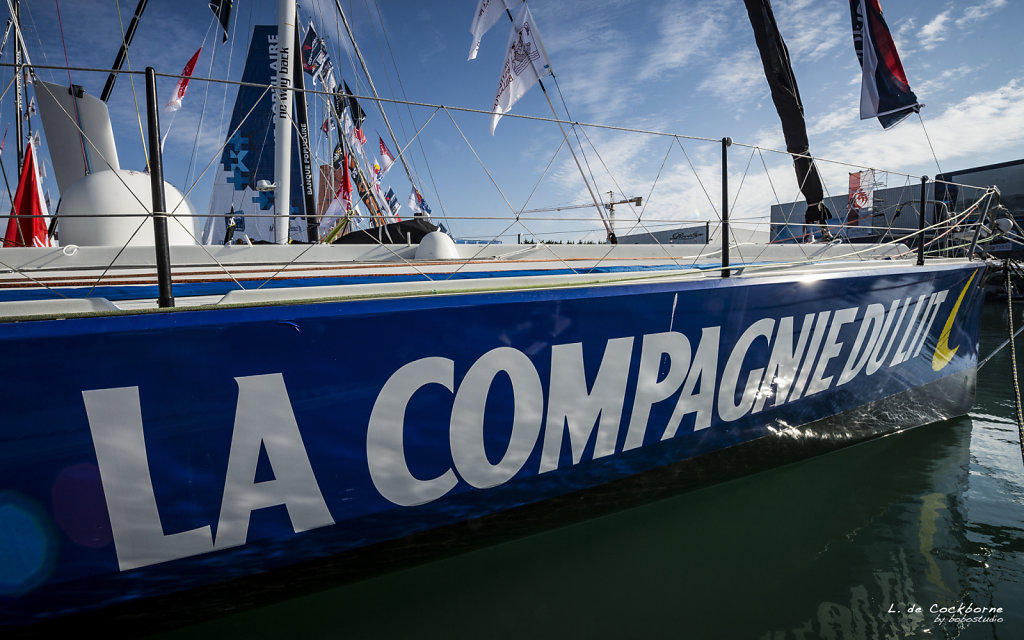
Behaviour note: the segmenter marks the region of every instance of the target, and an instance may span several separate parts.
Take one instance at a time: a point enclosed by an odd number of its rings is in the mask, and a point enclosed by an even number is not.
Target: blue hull
[[[690,281],[115,315],[0,324],[6,387],[0,446],[0,624],[21,625],[107,607],[130,606],[146,599],[293,566],[311,567],[330,557],[339,575],[361,575],[391,568],[422,553],[409,542],[461,539],[467,530],[528,528],[535,512],[607,506],[640,489],[641,497],[745,473],[965,412],[973,402],[983,267],[976,264],[771,278]]]

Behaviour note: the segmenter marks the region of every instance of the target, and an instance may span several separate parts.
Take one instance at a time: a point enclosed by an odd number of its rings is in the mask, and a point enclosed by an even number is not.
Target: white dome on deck
[[[153,224],[148,214],[152,207],[151,176],[145,172],[121,170],[107,170],[87,175],[73,183],[62,196],[58,211],[60,245],[99,246],[154,246]],[[192,234],[197,236],[195,211],[179,190],[169,183],[164,182],[166,210],[176,215],[168,215],[167,222],[169,245],[195,245],[196,241]]]

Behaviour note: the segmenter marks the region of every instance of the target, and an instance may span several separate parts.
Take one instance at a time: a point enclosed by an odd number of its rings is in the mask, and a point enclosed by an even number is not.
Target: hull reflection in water
[[[187,634],[300,629],[356,637],[469,638],[485,629],[490,637],[736,637],[772,639],[831,638],[948,637],[951,630],[938,628],[927,614],[887,614],[889,607],[957,603],[969,590],[959,566],[972,555],[963,533],[962,497],[969,477],[971,420],[962,418],[883,438],[836,453],[470,553],[186,629]]]

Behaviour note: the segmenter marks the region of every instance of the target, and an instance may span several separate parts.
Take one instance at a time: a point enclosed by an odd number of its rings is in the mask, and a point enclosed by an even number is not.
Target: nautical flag
[[[21,175],[15,196],[2,247],[47,247],[51,246],[47,231],[45,200],[41,188],[41,182],[37,169],[37,161],[34,145],[30,142],[27,146]]]
[[[164,112],[173,112],[179,110],[182,105],[182,100],[185,95],[192,74],[202,48],[201,46],[193,55],[184,68],[181,75],[184,76],[178,80],[176,89],[171,98],[165,106]]]
[[[505,0],[479,0],[470,29],[473,39],[469,53],[468,60],[476,59],[483,35],[506,13]]]
[[[362,109],[350,88],[348,87],[347,82],[343,82],[344,90],[344,95],[341,99],[341,105],[338,109],[340,113],[346,105],[350,109],[354,125],[357,129],[361,129],[366,117],[364,110]]]
[[[541,78],[551,74],[550,62],[543,46],[528,6],[524,3],[513,25],[506,50],[506,55],[500,76],[492,111],[491,132],[493,136],[497,124],[502,115],[508,112],[518,99],[524,95]]]
[[[338,196],[342,201],[346,203],[346,208],[350,208],[352,199],[353,189],[350,170],[348,153],[345,153],[343,159],[342,177],[338,192]]]
[[[392,216],[396,216],[401,207],[398,201],[398,199],[392,188],[389,188],[385,196],[385,200]]]
[[[37,114],[37,107],[34,95],[30,100],[26,109],[26,115],[25,113],[26,118]]]
[[[346,107],[342,114],[342,122],[344,133],[351,147],[361,150],[366,141],[361,129],[357,128],[353,122],[350,109]]]
[[[208,3],[210,8],[218,19],[222,27],[223,31],[222,43],[226,43],[228,39],[228,26],[233,0],[212,0]]]
[[[394,164],[395,160],[393,156],[387,148],[383,140],[379,137],[379,145],[381,157],[381,175],[386,174]]]
[[[408,207],[416,214],[422,214],[428,216],[431,214],[431,210],[418,190],[413,186],[408,203]]]
[[[884,129],[891,128],[914,112],[919,112],[922,107],[909,85],[897,51],[886,23],[878,0],[850,0],[854,47],[862,68],[862,88],[860,108],[861,120],[877,117]]]
[[[328,53],[323,39],[319,38],[311,22],[304,36],[301,50],[302,56],[303,70],[315,78],[319,69],[328,56]]]
[[[383,172],[380,165],[377,161],[374,161],[372,169],[373,168],[374,180],[379,183],[383,176]]]
[[[341,175],[339,177],[336,169],[334,175],[340,178],[334,190],[334,196],[322,217],[320,223],[320,233],[323,237],[336,225],[340,217],[347,214],[352,208],[352,201],[353,187],[349,167],[348,156],[346,152],[342,157]]]
[[[333,92],[337,87],[337,85],[333,70],[333,63],[329,57],[323,63],[319,71],[319,77],[326,91]]]
[[[856,209],[873,209],[874,170],[869,169],[861,172],[853,172],[849,174],[849,207],[851,210]]]
[[[329,135],[329,131],[333,128],[331,124],[331,119],[329,115],[325,119],[321,127],[322,132],[326,135]]]

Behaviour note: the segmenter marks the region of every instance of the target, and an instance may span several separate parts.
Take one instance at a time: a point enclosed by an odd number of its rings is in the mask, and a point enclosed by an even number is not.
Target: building
[[[901,177],[901,186],[882,188],[870,172],[851,173],[851,191],[826,198],[825,203],[834,216],[827,221],[835,235],[855,242],[888,241],[918,230],[920,223],[921,197],[921,182]],[[980,198],[986,188],[993,185],[999,188],[1001,205],[1007,210],[996,213],[1001,217],[1010,216],[1024,224],[1024,159],[939,174],[927,183],[925,190],[925,226],[932,226],[951,213],[963,211]],[[806,205],[803,201],[771,206],[771,242],[796,242],[809,240],[808,234],[821,235],[817,226],[804,225]],[[1024,252],[1024,239],[1008,233],[1006,240],[988,245],[987,250],[996,255]]]

